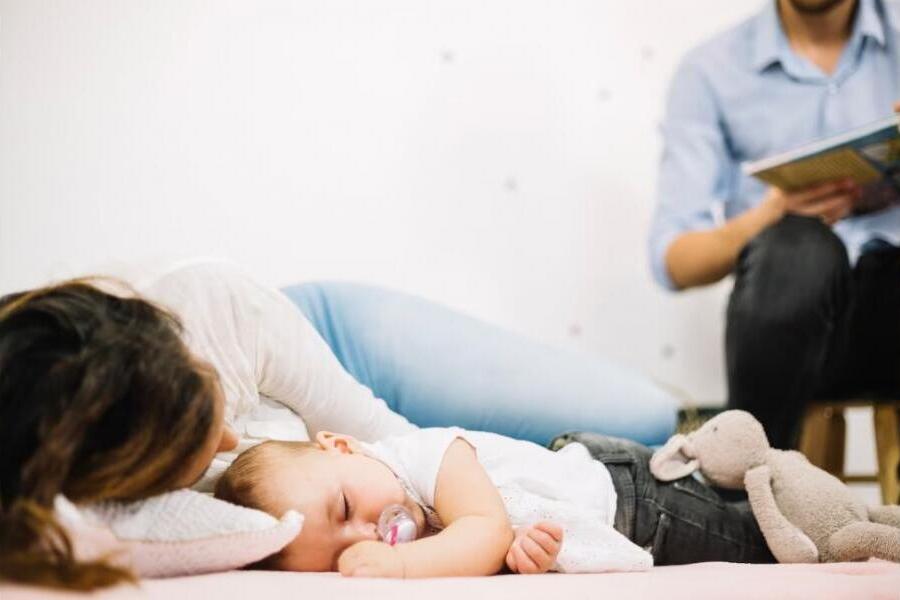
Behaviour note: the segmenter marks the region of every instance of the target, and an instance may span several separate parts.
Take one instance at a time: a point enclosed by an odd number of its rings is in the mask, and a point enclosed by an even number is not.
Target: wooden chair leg
[[[842,408],[818,404],[812,404],[806,410],[800,444],[800,450],[809,460],[813,464],[840,478],[844,475],[845,422]]]
[[[846,442],[846,423],[844,413],[844,409],[835,407],[831,409],[830,414],[826,411],[827,419],[827,441],[825,459],[825,470],[830,473],[843,480],[844,478],[844,465]]]
[[[882,500],[884,504],[896,504],[900,499],[900,482],[898,482],[898,468],[900,468],[900,419],[898,419],[898,408],[893,405],[875,405],[874,410],[874,424],[878,463],[878,478],[881,488]]]
[[[811,404],[806,408],[800,442],[800,450],[813,465],[823,468],[826,462],[827,435],[828,431],[825,407],[818,404]]]

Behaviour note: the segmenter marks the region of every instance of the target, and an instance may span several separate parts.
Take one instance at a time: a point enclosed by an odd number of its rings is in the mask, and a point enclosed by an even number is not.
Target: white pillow
[[[55,498],[56,517],[72,539],[75,555],[80,561],[107,557],[115,564],[129,568],[141,577],[167,577],[230,570],[258,561],[280,550],[299,534],[303,521],[302,515],[290,510],[279,520],[261,511],[237,506],[201,493],[189,490],[179,490],[140,501],[127,503],[109,502],[77,507],[60,495]]]

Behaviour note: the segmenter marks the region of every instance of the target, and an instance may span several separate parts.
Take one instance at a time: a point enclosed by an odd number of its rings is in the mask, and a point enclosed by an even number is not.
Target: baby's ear
[[[315,437],[318,444],[325,450],[334,450],[346,454],[359,453],[361,449],[358,441],[353,436],[326,431],[318,431]]]

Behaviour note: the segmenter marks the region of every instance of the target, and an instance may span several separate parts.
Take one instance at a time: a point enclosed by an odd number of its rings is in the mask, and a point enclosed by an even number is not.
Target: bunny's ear
[[[660,481],[670,481],[687,476],[699,468],[699,460],[691,457],[693,453],[689,439],[684,434],[676,434],[670,438],[665,445],[654,453],[649,462],[651,472]]]

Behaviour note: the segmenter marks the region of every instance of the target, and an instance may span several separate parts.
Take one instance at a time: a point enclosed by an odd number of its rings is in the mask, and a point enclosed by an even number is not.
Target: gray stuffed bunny
[[[770,447],[762,425],[746,411],[730,410],[716,416],[688,435],[674,435],[650,460],[651,471],[658,480],[671,481],[688,475],[698,469],[711,484],[726,489],[746,489],[753,513],[772,553],[779,562],[788,563],[832,562],[862,560],[873,557],[900,562],[900,506],[868,507],[857,501],[850,489],[837,478],[814,466],[800,452],[776,450]]]

